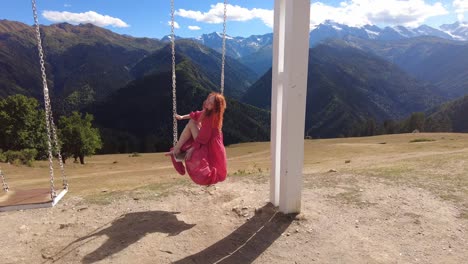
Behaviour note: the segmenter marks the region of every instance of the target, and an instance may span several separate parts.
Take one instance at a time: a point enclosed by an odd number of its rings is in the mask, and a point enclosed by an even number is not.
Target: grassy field
[[[224,256],[234,263],[308,263],[315,261],[319,263],[462,263],[468,256],[466,227],[468,222],[468,134],[421,133],[354,138],[305,140],[305,149],[301,215],[294,217],[277,215],[268,203],[269,192],[270,144],[266,142],[239,144],[227,146],[229,174],[227,181],[208,188],[195,185],[185,176],[177,175],[165,153],[106,155],[97,155],[86,159],[87,165],[67,163],[66,170],[71,190],[55,208],[8,212],[0,214],[2,240],[0,246],[5,252],[3,257],[6,263],[171,263],[212,263]],[[11,189],[48,188],[48,162],[37,162],[31,167],[1,164]],[[55,188],[61,188],[60,171],[56,169]],[[3,193],[0,200],[8,197]]]
[[[305,180],[318,173],[324,173],[334,170],[340,173],[356,174],[381,179],[394,184],[409,184],[427,189],[446,199],[462,202],[468,199],[468,134],[432,133],[389,135],[360,138],[305,140],[304,169]],[[68,160],[65,171],[70,185],[69,195],[79,195],[83,196],[108,194],[141,189],[162,192],[170,186],[181,184],[190,184],[189,180],[174,171],[167,157],[160,153],[143,153],[138,155],[125,154],[109,155],[98,155],[86,158],[86,165],[81,165]],[[267,181],[270,167],[270,149],[269,142],[260,142],[231,145],[227,147],[229,175],[234,177],[255,175],[255,179]],[[1,168],[6,176],[11,189],[19,188],[24,189],[49,186],[48,162],[39,161],[31,167],[0,164]],[[61,174],[57,165],[55,169],[55,184],[58,189],[61,185]],[[305,187],[320,184],[316,182]]]

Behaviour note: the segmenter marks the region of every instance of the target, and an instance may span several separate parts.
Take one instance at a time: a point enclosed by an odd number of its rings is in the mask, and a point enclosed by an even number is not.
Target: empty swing
[[[174,14],[174,0],[171,0],[171,39],[172,61],[172,99],[173,105],[173,146],[168,154],[170,156],[174,167],[179,174],[184,175],[186,172],[196,184],[203,185],[211,185],[225,180],[227,173],[227,161],[222,132],[223,117],[226,106],[226,102],[223,95],[224,91],[224,81],[226,28],[227,12],[227,1],[224,2],[223,38],[222,45],[220,93],[214,92],[210,93],[203,104],[203,109],[199,111],[195,111],[183,116],[177,114],[176,89],[175,53]],[[178,140],[177,120],[191,119],[183,130]]]
[[[44,102],[46,122],[48,150],[49,168],[49,176],[50,188],[40,188],[24,190],[18,189],[10,189],[7,183],[4,175],[0,169],[0,172],[4,193],[0,198],[0,212],[5,211],[52,207],[55,206],[68,191],[68,182],[65,173],[59,146],[58,141],[57,133],[53,119],[45,68],[44,55],[41,42],[41,38],[39,24],[37,14],[36,1],[32,0],[32,5],[39,56],[43,86]],[[63,186],[63,188],[58,194],[54,185],[53,150],[57,153],[57,158],[59,162],[61,171]]]

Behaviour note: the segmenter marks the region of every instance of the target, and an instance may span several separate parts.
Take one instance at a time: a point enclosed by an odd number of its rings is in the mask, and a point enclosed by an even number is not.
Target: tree
[[[385,120],[383,124],[384,135],[385,134],[394,134],[398,132],[397,125],[398,125],[395,121],[391,120]]]
[[[426,131],[433,132],[451,132],[453,131],[451,118],[448,114],[444,113],[440,113],[438,114],[427,118],[425,125]]]
[[[38,152],[38,156],[45,157],[47,150],[47,137],[45,125],[45,115],[44,111],[39,109],[39,104],[36,99],[27,97],[23,95],[12,95],[0,101],[0,149],[18,151],[25,149],[36,149]]]
[[[71,116],[68,117],[64,116],[61,117],[59,123],[62,146],[62,156],[64,161],[69,157],[73,156],[75,159],[79,158],[81,164],[84,164],[84,157],[95,154],[96,150],[101,149],[102,145],[101,137],[98,129],[92,127],[93,115],[85,113],[84,119],[79,112],[72,112]]]
[[[377,126],[376,121],[372,118],[368,118],[366,121],[365,128],[365,132],[364,132],[366,136],[373,136],[377,134]]]
[[[408,132],[412,132],[415,130],[422,132],[424,131],[425,119],[425,114],[421,112],[415,112],[414,114],[413,112],[408,121]]]

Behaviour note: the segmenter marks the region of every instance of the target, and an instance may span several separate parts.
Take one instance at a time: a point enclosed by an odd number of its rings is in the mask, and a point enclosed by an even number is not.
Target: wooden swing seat
[[[47,208],[55,206],[66,193],[67,193],[68,189],[64,189],[60,191],[56,197],[52,199],[50,192],[50,188],[37,188],[39,189],[19,190],[11,190],[7,192],[0,196],[0,212],[9,211],[29,209],[42,208]]]

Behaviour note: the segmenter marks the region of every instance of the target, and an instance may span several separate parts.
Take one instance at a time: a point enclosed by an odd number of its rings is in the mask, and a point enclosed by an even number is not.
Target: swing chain
[[[177,121],[176,117],[177,111],[176,88],[176,71],[175,48],[175,35],[174,30],[175,26],[174,9],[174,0],[171,0],[171,44],[172,66],[172,87],[173,123],[173,146],[177,145],[178,137]],[[227,0],[224,0],[224,6],[223,29],[222,54],[221,69],[221,79],[220,90],[221,94],[224,94],[224,81],[225,73],[224,75],[225,65],[226,41],[226,32],[227,10]]]
[[[223,31],[222,50],[222,54],[221,73],[221,81],[220,90],[221,94],[224,94],[224,81],[225,73],[224,75],[225,67],[225,63],[226,43],[226,30],[227,10],[227,0],[224,0],[224,8],[223,27]]]
[[[56,193],[54,185],[54,179],[53,156],[53,147],[57,154],[61,171],[64,189],[68,188],[68,184],[64,169],[64,167],[59,145],[58,140],[56,128],[53,120],[53,116],[50,99],[45,66],[44,54],[42,45],[40,29],[38,19],[37,11],[36,0],[32,0],[32,5],[34,21],[39,58],[40,63],[44,98],[45,114],[47,134],[48,155],[49,163],[50,183],[51,197],[54,198],[56,197]],[[52,147],[52,140],[54,145]]]
[[[173,145],[174,147],[177,143],[178,139],[178,132],[176,115],[177,113],[176,89],[176,72],[175,51],[175,38],[174,27],[175,23],[174,18],[174,0],[171,0],[171,41],[172,63],[172,86],[173,116]]]
[[[47,84],[47,79],[45,69],[44,55],[42,47],[41,38],[37,13],[36,1],[32,0],[32,4],[36,35],[36,40],[37,40],[39,56],[41,68],[43,86],[46,120],[47,137],[48,151],[49,167],[50,179],[50,183],[51,197],[54,198],[56,196],[54,184],[54,179],[53,158],[52,151],[50,119],[50,115],[49,111],[50,109],[49,104],[50,102],[48,89]]]
[[[0,169],[0,176],[2,180],[3,190],[6,192],[10,191],[9,190],[8,184],[7,183],[5,179],[5,177],[2,171]]]
[[[68,188],[68,181],[66,176],[65,173],[63,161],[60,149],[60,146],[58,142],[58,138],[55,124],[52,115],[52,111],[51,106],[49,101],[49,105],[50,121],[52,130],[52,134],[56,153],[57,153],[57,157],[61,171],[62,181],[63,188],[66,189]]]

